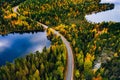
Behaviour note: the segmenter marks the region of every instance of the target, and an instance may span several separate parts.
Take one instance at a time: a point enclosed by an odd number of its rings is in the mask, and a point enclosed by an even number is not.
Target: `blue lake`
[[[100,4],[101,3],[114,3],[115,5],[114,9],[106,11],[95,13],[88,15],[85,16],[88,21],[94,23],[107,22],[111,22],[109,21],[116,22],[120,22],[120,0],[101,0]]]
[[[26,55],[30,53],[35,53],[33,52],[40,51],[40,53],[45,46],[48,47],[49,47],[51,42],[47,39],[46,32],[38,32],[36,33],[30,33],[18,34],[20,33],[9,34],[6,36],[1,36],[0,34],[0,66],[5,64],[7,60],[7,62],[13,62],[13,60],[20,57],[24,57]]]

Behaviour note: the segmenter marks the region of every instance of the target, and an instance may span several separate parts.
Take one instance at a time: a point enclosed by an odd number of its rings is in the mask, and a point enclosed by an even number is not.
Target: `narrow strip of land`
[[[67,40],[64,36],[57,31],[51,28],[50,28],[54,33],[55,34],[61,37],[61,38],[67,49],[67,54],[68,52],[67,57],[68,57],[67,60],[67,68],[66,73],[65,80],[73,80],[74,64],[74,61],[72,49],[69,42]],[[19,15],[20,15],[17,11],[19,7],[20,6],[17,6],[13,8],[13,12],[18,14]],[[43,25],[43,28],[47,29],[48,27],[48,26],[39,22],[38,22],[42,27]]]

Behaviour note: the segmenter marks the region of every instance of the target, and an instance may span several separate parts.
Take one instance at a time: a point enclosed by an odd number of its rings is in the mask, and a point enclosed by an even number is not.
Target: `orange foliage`
[[[10,14],[7,15],[3,17],[6,19],[11,19],[12,17],[16,17],[18,16],[14,13]]]
[[[14,20],[10,22],[14,25],[22,24],[21,23],[23,22],[20,20]]]
[[[102,80],[102,78],[99,73],[96,78],[95,76],[92,80]]]

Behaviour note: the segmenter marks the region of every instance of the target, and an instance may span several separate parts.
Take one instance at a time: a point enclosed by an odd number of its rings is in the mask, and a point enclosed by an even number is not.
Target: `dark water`
[[[46,32],[38,32],[33,34],[31,33],[27,33],[21,34],[17,33],[13,34],[9,34],[6,36],[1,36],[0,34],[0,66],[5,64],[7,62],[5,61],[12,62],[13,62],[13,60],[19,57],[23,57],[28,54],[36,51],[40,51],[40,53],[45,46],[48,47],[50,46],[50,42],[47,38],[46,36]]]
[[[115,5],[114,9],[110,10],[97,13],[96,14],[94,13],[90,15],[87,15],[85,16],[88,21],[91,22],[95,23],[106,22],[111,22],[109,21],[116,22],[120,22],[120,0],[101,0],[101,3],[114,3]]]

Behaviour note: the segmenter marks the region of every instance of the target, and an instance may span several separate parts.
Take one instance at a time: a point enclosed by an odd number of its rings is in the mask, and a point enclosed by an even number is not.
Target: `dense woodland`
[[[120,73],[119,74],[120,68],[119,70],[120,62],[120,23],[110,22],[104,22],[96,24],[93,24],[86,21],[85,16],[86,14],[95,13],[102,11],[108,10],[114,8],[114,6],[115,5],[106,3],[107,4],[99,4],[100,0],[31,0],[21,1],[21,2],[13,0],[13,2],[10,2],[6,0],[2,2],[2,6],[0,10],[1,18],[0,26],[1,30],[0,29],[0,34],[5,34],[10,32],[19,31],[26,31],[43,30],[41,26],[37,24],[36,20],[37,21],[41,22],[53,28],[63,34],[70,43],[74,53],[74,58],[75,62],[74,67],[75,65],[74,72],[74,80],[80,80],[84,79],[89,80],[114,80],[119,79]],[[48,49],[44,49],[42,53],[36,52],[36,54],[32,54],[27,56],[24,58],[15,60],[14,64],[7,63],[6,66],[2,66],[0,69],[0,78],[3,79],[19,79],[17,78],[24,79],[30,79],[35,78],[33,79],[52,80],[63,80],[65,72],[66,64],[66,52],[67,54],[65,47],[60,38],[61,37],[57,37],[48,30],[48,37],[52,42],[51,47]],[[13,13],[12,8],[12,7],[16,5],[19,4],[19,8],[18,10],[21,15],[19,17],[17,14]],[[99,58],[101,58],[100,60],[102,64],[100,68],[98,69],[94,69],[95,63]],[[106,54],[106,56],[102,57],[101,56],[103,55]],[[21,66],[20,64],[25,64]]]
[[[14,6],[20,3],[19,0],[17,1],[13,0],[13,2],[9,0],[5,0],[4,2],[4,0],[0,2],[1,3],[0,8],[0,17],[1,15],[0,20],[0,33],[1,35],[5,35],[12,32],[21,32],[19,33],[34,31],[43,31],[43,27],[42,27],[35,21],[34,21],[31,19],[27,17],[25,17],[21,15],[19,17],[19,15],[15,13],[14,14],[12,9],[13,7]]]
[[[47,36],[52,38],[51,39],[52,42],[50,48],[46,49],[46,47],[44,48],[42,53],[41,53],[37,51],[34,54],[32,53],[23,58],[19,58],[14,61],[14,63],[8,63],[4,66],[0,67],[0,79],[5,80],[63,80],[65,75],[66,65],[66,57],[67,53],[65,45],[62,42],[62,41],[59,36],[54,35],[50,30],[49,32],[48,30],[49,35]],[[51,37],[53,34],[54,36],[55,37]]]

